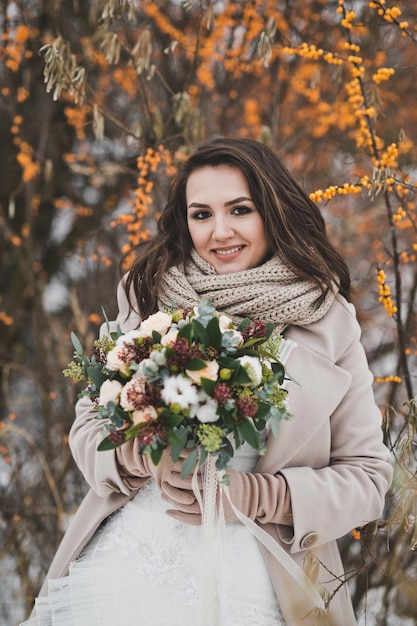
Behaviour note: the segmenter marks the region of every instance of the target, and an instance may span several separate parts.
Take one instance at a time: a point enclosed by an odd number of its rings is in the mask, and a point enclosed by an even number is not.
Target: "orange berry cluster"
[[[22,169],[22,179],[25,183],[34,179],[39,174],[40,168],[40,164],[33,159],[34,148],[19,137],[21,126],[23,119],[21,115],[15,115],[10,129],[12,134],[14,135],[13,142],[19,149],[16,158]]]
[[[389,286],[386,282],[386,276],[384,270],[380,269],[377,276],[379,298],[378,299],[383,305],[389,317],[393,317],[396,312],[397,312],[397,308],[394,304],[393,300],[391,296],[391,291]]]
[[[389,376],[381,377],[376,377],[375,376],[374,381],[379,384],[384,383],[388,383],[392,382],[397,383],[401,383],[403,379],[399,376],[395,375],[387,375]]]
[[[32,51],[26,49],[26,43],[29,39],[37,34],[37,30],[28,28],[26,25],[21,24],[14,30],[9,30],[1,36],[0,40],[4,45],[0,47],[0,62],[4,62],[4,65],[10,70],[15,73],[17,73],[23,60],[33,57]]]
[[[343,185],[339,186],[332,185],[325,189],[326,190],[319,189],[309,194],[310,199],[314,202],[319,202],[329,200],[336,195],[340,195],[355,194],[360,193],[362,189],[362,185],[355,185],[351,183],[344,183]]]

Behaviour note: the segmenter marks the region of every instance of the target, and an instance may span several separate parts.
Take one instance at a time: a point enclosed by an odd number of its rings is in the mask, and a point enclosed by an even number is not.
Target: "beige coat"
[[[384,496],[392,478],[392,468],[388,461],[389,455],[382,442],[381,415],[373,397],[371,376],[360,340],[360,329],[355,317],[354,307],[338,296],[330,310],[322,320],[305,327],[289,327],[284,335],[298,343],[287,364],[288,371],[299,384],[289,383],[289,400],[292,419],[282,423],[279,438],[269,437],[266,456],[260,458],[256,472],[284,475],[290,491],[294,526],[267,524],[262,527],[285,548],[296,562],[302,567],[308,552],[320,561],[319,588],[331,594],[339,585],[343,570],[336,540],[357,527],[380,517],[383,511]],[[47,579],[66,575],[69,565],[91,538],[102,521],[133,497],[145,479],[121,476],[113,451],[96,452],[101,423],[92,417],[90,401],[84,399],[77,403],[75,421],[70,433],[70,446],[75,460],[91,488],[78,510],[53,560]],[[262,548],[287,626],[310,625],[317,623],[317,617],[303,593],[266,549]],[[343,585],[331,599],[329,611],[329,623],[335,626],[351,626],[356,624],[347,586]],[[120,312],[116,322],[125,330],[137,327],[138,319],[134,314],[126,319],[128,311],[126,297],[120,285],[118,295]],[[264,493],[258,496],[267,501],[268,494]],[[45,584],[40,594],[47,593]]]

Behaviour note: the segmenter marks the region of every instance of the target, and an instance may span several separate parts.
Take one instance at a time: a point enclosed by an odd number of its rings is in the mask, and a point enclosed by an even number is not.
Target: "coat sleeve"
[[[329,463],[321,467],[295,465],[281,470],[290,491],[293,520],[293,527],[289,533],[289,527],[281,528],[293,552],[331,541],[341,537],[355,528],[377,519],[383,514],[385,494],[391,482],[393,470],[389,462],[389,453],[383,442],[381,413],[375,402],[372,387],[373,379],[360,338],[360,327],[352,316],[351,321],[345,331],[351,340],[347,348],[334,364],[351,375],[351,383],[341,401],[309,446],[320,445],[320,440],[329,437],[330,449]],[[320,393],[318,389],[316,402],[320,403]]]
[[[103,497],[113,493],[120,493],[128,496],[143,485],[149,476],[146,464],[139,453],[137,441],[133,440],[114,450],[97,452],[97,447],[102,438],[102,422],[96,418],[93,404],[89,398],[82,398],[76,403],[75,412],[75,419],[69,434],[69,445],[74,459],[88,484],[96,494]],[[114,332],[119,325],[124,331],[136,328],[140,321],[139,316],[130,310],[125,291],[125,277],[119,284],[117,293],[119,312],[115,321],[110,321],[108,326],[104,323],[100,330],[100,337],[109,331]]]
[[[230,495],[235,506],[260,524],[275,524],[280,538],[293,553],[323,544],[341,537],[355,528],[379,518],[383,511],[386,491],[392,479],[392,468],[389,462],[389,453],[383,442],[381,413],[375,402],[372,387],[373,380],[360,339],[360,328],[352,311],[337,303],[327,319],[309,327],[293,329],[292,338],[299,344],[291,356],[288,368],[299,384],[292,384],[289,393],[290,411],[294,413],[292,418],[281,426],[281,434],[277,440],[268,442],[268,452],[258,465],[259,471],[249,474],[233,472],[230,477]]]

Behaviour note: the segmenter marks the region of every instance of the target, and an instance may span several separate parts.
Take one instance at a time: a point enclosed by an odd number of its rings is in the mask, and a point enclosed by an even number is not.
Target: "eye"
[[[253,209],[247,206],[241,205],[237,206],[235,206],[232,211],[232,214],[237,215],[246,215],[253,212]]]
[[[211,216],[211,213],[209,211],[205,210],[200,210],[196,211],[190,215],[191,219],[201,221],[207,219]]]

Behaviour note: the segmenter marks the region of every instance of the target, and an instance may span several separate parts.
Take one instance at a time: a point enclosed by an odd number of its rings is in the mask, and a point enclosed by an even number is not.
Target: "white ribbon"
[[[223,493],[227,499],[236,517],[268,550],[307,595],[318,609],[325,611],[324,601],[316,587],[306,574],[283,548],[269,534],[243,513],[234,505],[231,499],[229,489],[224,480],[224,473],[220,473],[215,466],[215,458],[209,454],[204,465],[203,489],[204,499],[203,501],[198,484],[198,465],[195,469],[192,480],[192,487],[201,511],[204,530],[203,555],[202,561],[203,567],[201,582],[200,626],[221,626],[222,620],[227,614],[227,600],[223,596],[224,591],[221,587],[223,570],[221,562],[216,562],[216,558],[221,560],[223,556],[223,545],[216,547],[216,538],[223,543],[224,537],[215,532],[224,528]],[[297,344],[290,340],[283,340],[281,346],[281,362],[285,363],[290,354]],[[217,496],[219,485],[222,492],[217,513]]]
[[[237,519],[260,541],[307,595],[318,609],[325,611],[325,603],[318,590],[308,576],[282,547],[264,530],[248,517],[241,512],[232,502],[228,486],[221,481],[222,476],[215,466],[215,458],[209,455],[205,464],[204,485],[204,500],[202,500],[200,491],[198,487],[198,469],[194,472],[192,483],[193,490],[202,512],[202,521],[204,530],[202,564],[200,615],[199,626],[222,626],[222,614],[227,613],[227,600],[223,595],[223,590],[217,586],[222,583],[218,575],[223,571],[221,564],[217,562],[215,558],[222,558],[223,554],[222,546],[216,546],[216,541],[221,539],[216,531],[220,530],[224,524],[224,516],[221,496],[218,515],[217,511],[217,495],[219,487],[229,503]]]

